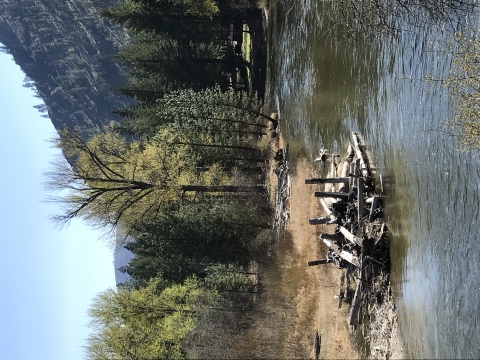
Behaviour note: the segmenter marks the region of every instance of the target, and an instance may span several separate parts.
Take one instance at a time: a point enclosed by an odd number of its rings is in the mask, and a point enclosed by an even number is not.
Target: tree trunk
[[[235,192],[233,193],[242,192],[255,192],[262,193],[266,191],[265,185],[244,186],[226,185],[184,185],[180,187],[184,192],[188,192],[192,191],[199,192]]]

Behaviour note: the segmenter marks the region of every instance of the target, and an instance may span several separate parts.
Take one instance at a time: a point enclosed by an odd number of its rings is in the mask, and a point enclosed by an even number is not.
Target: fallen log
[[[314,359],[317,360],[318,360],[318,356],[320,352],[321,348],[321,336],[319,336],[318,331],[315,331],[314,336],[314,344],[313,348],[314,354]]]
[[[369,217],[369,221],[372,221],[373,219],[375,210],[379,207],[380,199],[378,196],[373,196],[373,198],[371,202],[371,207]]]
[[[320,202],[323,207],[325,211],[329,216],[333,216],[333,214],[329,207],[327,205],[324,199],[322,198],[320,198]]]
[[[352,306],[350,310],[349,317],[349,325],[356,325],[357,323],[357,317],[360,306],[361,300],[362,283],[360,281],[357,286],[354,297],[352,302]]]
[[[322,239],[324,239],[332,241],[339,243],[343,242],[345,239],[343,236],[331,234],[322,233],[321,235],[320,235]]]
[[[344,200],[348,200],[350,196],[351,195],[347,193],[329,192],[315,191],[314,195],[316,196],[314,197],[320,197],[339,198]]]
[[[363,244],[363,239],[354,235],[350,232],[345,228],[346,227],[341,226],[337,229],[344,235],[345,239],[346,239],[355,244],[359,246],[362,246]]]
[[[354,149],[351,143],[349,142],[346,155],[342,169],[340,177],[343,178],[347,177],[347,175],[349,172],[351,163],[352,163],[355,154]],[[348,192],[350,183],[350,179],[349,177],[349,182],[340,187],[339,192]]]
[[[308,261],[307,264],[307,266],[315,266],[329,263],[327,259],[320,259],[318,260]]]
[[[321,184],[332,183],[330,184],[337,183],[347,183],[349,182],[349,178],[347,177],[342,177],[338,178],[317,178],[305,179],[305,184]]]
[[[331,249],[338,255],[345,260],[353,265],[357,267],[361,267],[359,261],[357,257],[351,253],[343,250],[337,245],[332,242],[332,241],[322,238],[322,233],[319,238]]]
[[[309,220],[309,224],[311,225],[330,224],[334,224],[336,221],[336,219],[328,216],[328,217],[310,218]]]
[[[369,177],[370,173],[367,165],[368,161],[365,153],[363,149],[360,145],[360,140],[358,135],[355,131],[352,134],[353,141],[355,148],[356,155],[360,161],[360,174],[364,177]]]
[[[357,196],[358,204],[357,208],[358,218],[358,229],[362,229],[363,208],[364,202],[363,204],[364,196],[364,182],[363,178],[359,178],[357,182]]]
[[[357,169],[356,162],[352,162],[350,165],[350,179],[349,186],[351,190],[355,185],[356,187],[356,181]]]
[[[339,286],[338,300],[338,308],[341,308],[342,302],[342,301],[345,297],[345,291],[341,289],[344,288],[345,273],[344,275],[343,271],[340,277]]]

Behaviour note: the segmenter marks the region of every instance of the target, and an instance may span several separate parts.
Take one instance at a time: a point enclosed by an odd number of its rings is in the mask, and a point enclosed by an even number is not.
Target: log
[[[305,179],[305,184],[317,184],[336,183],[347,183],[349,182],[349,178],[347,177],[343,177],[339,178],[317,178]]]
[[[347,153],[344,162],[341,174],[340,176],[342,177],[346,177],[350,169],[350,165],[353,160],[355,152],[354,153],[354,149],[351,143],[349,142],[347,150]]]
[[[332,154],[331,165],[331,169],[328,175],[328,177],[334,178],[338,177],[337,174],[337,167],[335,161],[335,154]],[[330,185],[329,187],[332,192],[334,192],[336,188],[334,183],[330,183]],[[337,200],[332,199],[332,203],[333,202]],[[326,186],[324,190],[328,190]]]
[[[332,241],[339,243],[343,242],[345,239],[343,236],[331,234],[322,233],[320,236],[321,236],[322,240],[324,239]]]
[[[346,237],[344,238],[355,244],[359,246],[362,246],[363,244],[363,239],[354,235],[345,228],[346,227],[341,226],[337,229]]]
[[[307,264],[307,266],[315,266],[329,263],[327,259],[320,259],[318,260],[308,261]]]
[[[351,173],[349,185],[350,189],[352,189],[355,185],[356,187],[356,179],[355,175],[357,175],[357,170],[356,161],[350,164],[350,175]],[[352,175],[353,173],[353,177]]]
[[[358,133],[354,132],[352,134],[353,141],[355,148],[356,155],[360,161],[360,174],[364,177],[368,177],[370,176],[370,172],[368,168],[368,161],[365,153],[363,149],[360,145],[360,141]]]
[[[324,199],[322,198],[320,198],[320,202],[324,209],[326,213],[330,216],[334,215],[333,214],[329,207],[327,205]]]
[[[344,288],[345,273],[344,275],[343,271],[340,277],[339,286],[338,304],[338,308],[341,308],[342,302],[345,296],[345,291],[341,289]]]
[[[357,196],[358,204],[357,208],[358,218],[358,229],[362,229],[363,210],[364,200],[364,192],[363,194],[364,188],[364,182],[363,178],[359,178],[357,182]]]
[[[374,196],[371,203],[371,207],[369,217],[369,221],[371,221],[373,220],[374,212],[378,207],[380,203],[380,199],[378,196]]]
[[[351,143],[349,142],[346,155],[342,169],[340,177],[343,178],[347,177],[348,172],[349,173],[351,162],[353,161],[354,155],[355,154],[354,149]],[[344,184],[344,186],[340,187],[339,192],[348,192],[350,183],[350,179],[349,177],[349,182]]]
[[[357,286],[354,297],[352,302],[352,306],[350,310],[349,317],[349,325],[356,325],[357,323],[357,317],[360,306],[361,301],[361,294],[362,282],[360,281]]]
[[[319,238],[331,249],[337,254],[345,260],[353,265],[360,268],[360,264],[358,259],[356,256],[349,252],[342,250],[335,244],[332,241],[322,238],[322,233]]]
[[[312,225],[331,224],[335,223],[336,219],[335,218],[327,217],[321,217],[317,218],[310,218],[309,220],[309,224]]]
[[[314,345],[313,349],[314,353],[314,359],[317,360],[318,360],[318,356],[320,352],[321,348],[321,336],[319,336],[318,331],[315,331],[314,336]]]
[[[315,191],[314,195],[316,196],[314,197],[320,197],[339,198],[344,200],[348,200],[350,195],[347,193],[329,192],[327,192]]]

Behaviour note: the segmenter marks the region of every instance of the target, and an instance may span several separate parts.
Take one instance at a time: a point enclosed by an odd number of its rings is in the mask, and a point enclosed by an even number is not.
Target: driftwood
[[[309,219],[309,224],[312,225],[328,224],[332,224],[335,223],[336,219],[329,217],[322,217],[318,218],[313,218]]]
[[[307,264],[307,266],[315,266],[329,263],[327,259],[320,259],[318,260],[308,261]]]
[[[338,295],[334,296],[341,307],[343,299],[352,303],[348,319],[349,325],[358,325],[366,315],[367,319],[372,313],[371,304],[379,304],[385,295],[384,284],[388,285],[389,249],[386,226],[381,218],[382,214],[381,204],[383,188],[379,192],[375,189],[366,151],[357,133],[352,133],[353,142],[349,143],[346,155],[337,174],[338,155],[332,156],[332,166],[327,179],[306,179],[305,184],[325,184],[322,191],[315,191],[315,196],[320,198],[320,202],[328,216],[310,219],[310,224],[328,224],[334,222],[338,224],[334,234],[320,234],[319,238],[328,246],[327,259],[309,261],[308,266],[333,263],[341,269],[347,269],[346,287],[343,291],[343,277],[340,281]],[[350,287],[350,277],[356,277],[358,281],[355,293]],[[331,203],[331,208],[326,204]],[[376,284],[382,284],[379,288]]]
[[[344,235],[345,239],[349,240],[351,242],[356,245],[361,246],[363,245],[363,239],[354,235],[350,232],[344,227],[343,226],[339,226],[338,228],[340,232]]]
[[[345,277],[345,275],[342,271],[339,282],[339,292],[337,296],[338,304],[338,308],[341,308],[342,302],[342,301],[345,297],[344,283]]]
[[[360,267],[360,263],[357,257],[353,254],[342,249],[331,241],[322,237],[322,233],[319,238],[331,249],[339,256],[346,261],[353,265],[357,267]]]
[[[340,177],[343,178],[347,177],[347,173],[348,174],[350,169],[350,165],[352,162],[355,154],[354,149],[351,143],[349,142],[348,146],[347,151],[342,169]],[[349,180],[348,182],[344,183],[344,185],[339,188],[339,192],[348,192],[350,184],[350,179],[352,178],[348,178]]]
[[[353,131],[352,136],[355,149],[356,155],[360,161],[360,172],[363,177],[368,177],[370,176],[370,172],[368,168],[368,163],[366,155],[364,151],[363,147],[360,146],[360,140],[358,135],[355,131],[354,133]]]
[[[320,352],[321,348],[321,336],[319,336],[318,331],[315,331],[314,336],[314,347],[313,345],[314,359],[317,360],[318,360],[318,356]]]
[[[375,214],[375,210],[379,207],[380,199],[378,196],[373,196],[371,204],[371,207],[369,217],[369,221],[372,221]]]
[[[325,211],[329,216],[333,216],[333,214],[329,207],[327,205],[324,199],[322,198],[321,197],[320,202],[323,207]]]
[[[337,242],[342,242],[344,239],[344,237],[340,235],[336,235],[323,233],[321,235],[322,239],[324,239]]]
[[[330,184],[339,183],[348,183],[350,179],[351,178],[345,177],[342,177],[338,178],[317,178],[305,179],[305,184],[321,184],[332,183]]]
[[[357,207],[358,213],[358,228],[362,230],[362,224],[364,200],[364,183],[363,178],[359,178],[357,184],[357,199],[358,203]]]
[[[360,281],[357,286],[354,297],[352,302],[352,306],[350,310],[349,317],[349,325],[356,325],[357,323],[357,317],[361,302],[362,282]]]
[[[316,196],[314,197],[321,197],[338,198],[342,199],[347,200],[349,199],[350,195],[346,193],[330,192],[315,191],[314,195]]]

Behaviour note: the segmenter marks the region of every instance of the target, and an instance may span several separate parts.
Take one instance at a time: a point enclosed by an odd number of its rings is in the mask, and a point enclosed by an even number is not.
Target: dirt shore
[[[303,355],[314,358],[313,346],[314,332],[317,331],[321,338],[321,349],[318,358],[329,359],[354,359],[367,357],[364,351],[360,348],[357,335],[348,324],[348,314],[349,304],[344,304],[339,310],[338,301],[333,297],[339,293],[339,283],[342,271],[332,264],[308,267],[307,261],[325,258],[327,248],[316,239],[320,232],[334,233],[334,225],[320,225],[310,226],[307,219],[326,215],[313,193],[315,185],[305,185],[304,179],[314,177],[319,174],[306,159],[299,159],[295,167],[290,169],[291,179],[291,190],[289,204],[289,221],[285,237],[292,243],[288,246],[278,246],[276,259],[281,262],[283,287],[290,291],[293,307],[292,312],[294,321],[290,322],[286,343],[301,344]],[[371,320],[369,331],[370,339],[370,358],[403,359],[403,352],[393,300],[390,294],[390,289],[388,285],[384,287],[386,301],[380,306],[375,306],[369,313]],[[276,177],[271,169],[270,184],[274,185]],[[284,147],[283,139],[279,137],[278,146]],[[290,353],[282,352],[289,358]]]
[[[313,358],[314,331],[318,331],[321,338],[321,348],[319,357],[326,359],[354,359],[361,358],[361,353],[352,338],[351,332],[347,323],[348,307],[344,306],[339,309],[337,301],[333,298],[338,292],[338,281],[342,272],[332,264],[312,267],[307,266],[308,261],[325,257],[327,249],[318,243],[317,236],[322,231],[333,231],[333,226],[311,226],[307,223],[309,218],[319,216],[322,210],[319,203],[313,195],[312,185],[304,185],[304,179],[312,177],[316,173],[306,159],[301,159],[291,171],[291,190],[289,204],[289,222],[285,236],[292,242],[286,251],[284,246],[279,246],[277,252],[277,259],[282,262],[281,266],[284,270],[283,280],[286,288],[290,289],[293,299],[295,318],[287,339],[288,343],[301,343],[306,356]],[[275,185],[276,177],[271,170],[270,177],[271,185]],[[284,143],[280,136],[278,146],[284,148]]]

